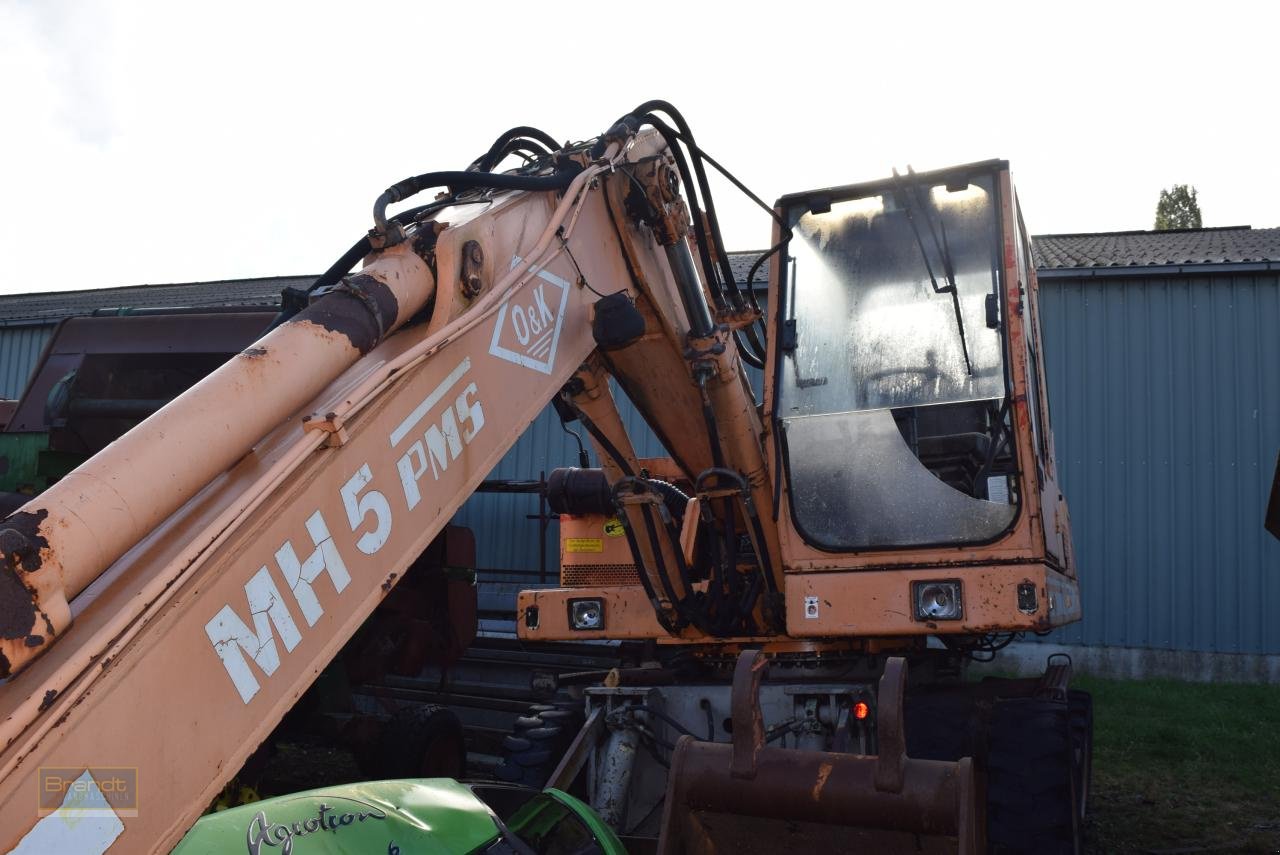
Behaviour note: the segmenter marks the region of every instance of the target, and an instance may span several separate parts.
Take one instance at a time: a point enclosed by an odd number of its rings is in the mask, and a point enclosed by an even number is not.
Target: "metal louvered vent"
[[[608,586],[639,585],[640,581],[635,564],[579,564],[561,567],[561,586],[570,588]]]

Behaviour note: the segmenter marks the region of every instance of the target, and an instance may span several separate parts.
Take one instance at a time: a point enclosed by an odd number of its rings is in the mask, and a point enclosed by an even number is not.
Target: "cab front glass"
[[[783,345],[777,366],[775,414],[780,428],[793,524],[807,543],[828,551],[850,551],[991,542],[1012,526],[1020,505],[1009,398],[997,173],[992,169],[923,176],[911,175],[841,194],[794,197],[783,209],[794,234],[789,244],[779,324]]]

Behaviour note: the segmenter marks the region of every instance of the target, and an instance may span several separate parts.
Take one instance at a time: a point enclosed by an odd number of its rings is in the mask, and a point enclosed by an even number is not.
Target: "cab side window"
[[[506,821],[509,831],[523,842],[537,855],[604,855],[592,832],[572,810],[548,794],[541,793],[529,800]]]

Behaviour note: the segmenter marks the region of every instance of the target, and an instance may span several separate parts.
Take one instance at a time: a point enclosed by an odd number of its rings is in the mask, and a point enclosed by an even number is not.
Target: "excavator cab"
[[[687,581],[659,561],[636,520],[636,544],[608,536],[611,518],[624,521],[605,487],[583,492],[604,497],[593,504],[562,502],[562,589],[522,593],[519,632],[526,639],[639,638],[700,643],[765,636],[815,640],[956,638],[1048,629],[1080,619],[1080,606],[1066,505],[1058,486],[1042,364],[1036,278],[1006,161],[990,161],[783,196],[775,205],[777,251],[771,259],[762,421],[717,422],[719,437],[746,437],[737,450],[762,447],[767,460],[744,481],[728,484],[723,465],[688,464],[707,443],[689,424],[702,407],[692,382],[686,394],[644,363],[629,372],[628,353],[647,341],[609,352],[609,364],[632,399],[649,400],[672,458],[644,460],[655,495],[675,482],[698,500],[696,514],[668,508],[672,533],[686,549]],[[676,621],[645,605],[678,598],[680,583],[708,602],[721,593],[694,546],[725,539],[726,532],[747,533],[751,542],[741,550],[729,543],[719,553],[744,557],[717,577],[761,589],[756,620],[734,622],[729,633],[697,624],[673,633]],[[598,604],[604,620],[586,627],[572,622],[572,605]],[[709,369],[725,387],[744,374],[736,364]],[[734,489],[753,493],[735,515],[723,510]],[[578,405],[590,409],[602,396],[579,393]],[[620,422],[616,414],[596,412],[592,419]],[[724,582],[725,599],[739,590]]]
[[[793,524],[806,541],[823,550],[852,551],[977,544],[994,540],[1011,526],[1020,502],[1010,409],[1012,390],[1005,352],[1004,302],[1001,291],[1001,242],[994,171],[978,169],[922,180],[915,175],[840,195],[810,194],[782,203],[792,232],[786,268],[782,350],[776,369],[777,418],[780,425]]]
[[[769,661],[783,655],[742,651],[734,677],[732,733],[719,743],[683,736],[673,753],[659,851],[683,855],[780,850],[784,845],[887,852],[1071,851],[1083,777],[1071,739],[1067,665],[1052,666],[1039,681],[938,685],[906,691],[907,661],[929,662],[917,645],[930,634],[956,654],[995,647],[1020,628],[1043,629],[1078,618],[1079,607],[1065,506],[1056,485],[1042,370],[1034,270],[1005,162],[989,162],[786,196],[777,203],[779,252],[770,288],[771,358],[766,368],[766,416],[771,419],[788,634],[832,654],[837,636],[871,639],[902,654],[885,660],[869,711],[870,737],[860,746],[841,745],[839,717],[830,738],[786,748],[771,743]],[[1064,794],[1054,805],[1010,797],[1049,783]],[[1010,756],[1033,749],[1055,758],[1040,768],[1024,767]]]
[[[779,480],[779,535],[790,636],[967,636],[998,631],[1043,630],[1078,619],[1080,610],[1065,502],[1058,488],[1041,358],[1037,282],[1006,161],[995,160],[842,187],[783,196],[776,211],[790,236],[771,280],[771,307],[777,345],[768,368],[766,402],[775,432],[773,470]]]
[[[1080,615],[1065,506],[1057,489],[1042,372],[1034,271],[1005,162],[994,161],[783,197],[777,204],[782,245],[770,288],[774,346],[767,372],[766,412],[772,419],[788,634],[831,652],[834,637],[873,638],[904,656],[888,658],[876,687],[870,744],[851,751],[836,738],[788,749],[769,744],[767,655],[743,651],[733,680],[733,733],[721,744],[682,737],[672,758],[660,850],[669,853],[778,851],[783,844],[863,851],[1071,851],[1081,778],[1069,731],[1068,666],[1052,666],[1040,681],[938,686],[906,692],[906,662],[929,660],[911,641],[932,634],[955,653],[995,647],[1012,631],[1060,625]],[[1024,800],[1012,808],[1009,796],[1050,782],[1059,768],[1063,796],[1055,806]],[[1008,754],[1065,749],[1042,769],[1023,768]]]

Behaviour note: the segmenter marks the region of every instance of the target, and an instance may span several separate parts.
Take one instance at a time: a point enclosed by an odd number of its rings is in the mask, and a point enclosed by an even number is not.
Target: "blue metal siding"
[[[525,518],[538,515],[539,503],[537,495],[479,493],[472,496],[455,517],[455,523],[471,527],[477,536],[477,562],[484,571],[505,570],[534,571],[539,569],[538,556],[540,533],[538,520]],[[533,480],[557,467],[578,465],[577,443],[562,428],[555,410],[548,405],[531,424],[516,444],[487,477],[491,479]],[[637,411],[615,385],[614,394],[618,398],[625,425],[640,457],[666,455],[665,451]],[[557,525],[553,521],[547,535],[546,564],[550,581],[556,584],[559,570],[559,534]],[[485,581],[510,580],[531,581],[527,576],[487,572],[481,575]],[[569,427],[580,435],[594,465],[599,465],[591,449],[590,441],[580,423]]]
[[[1280,279],[1275,274],[1184,277],[1042,278],[1042,312],[1049,388],[1061,482],[1070,504],[1083,590],[1085,620],[1056,634],[1051,640],[1087,644],[1255,654],[1280,654],[1280,622],[1268,618],[1268,605],[1280,599],[1280,545],[1263,530],[1262,521],[1280,440]]]
[[[0,398],[15,399],[21,395],[45,344],[51,336],[56,324],[47,325],[0,327]]]
[[[1067,643],[1280,655],[1280,622],[1271,617],[1269,605],[1280,601],[1280,546],[1261,526],[1280,441],[1280,278],[1275,273],[1217,273],[1205,276],[1042,278],[1045,358],[1061,481],[1070,503],[1084,598],[1085,620],[1050,637]],[[482,494],[470,498],[457,519],[477,531],[482,568],[536,571],[539,536],[537,496]],[[489,477],[530,479],[559,465],[576,465],[576,446],[548,407]],[[19,396],[54,326],[0,327],[0,398]],[[623,403],[624,418],[642,456],[663,453],[634,408]],[[548,533],[547,568],[554,581],[558,559],[558,530],[553,522]],[[528,585],[528,576],[509,577]]]

